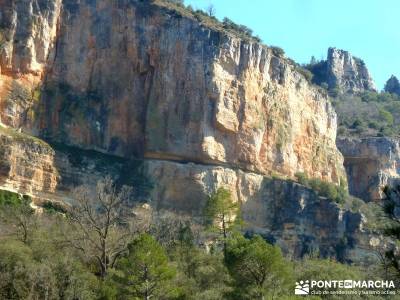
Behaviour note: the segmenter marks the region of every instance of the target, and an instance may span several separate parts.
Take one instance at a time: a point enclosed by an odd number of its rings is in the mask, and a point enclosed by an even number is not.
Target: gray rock
[[[369,137],[360,139],[356,138],[337,138],[337,146],[344,156],[344,165],[346,170],[350,194],[361,198],[366,201],[380,200],[384,197],[383,188],[387,185],[392,186],[398,183],[400,179],[400,149],[399,140],[394,138],[382,137]]]
[[[327,65],[327,76],[329,88],[333,88],[338,87],[341,91],[351,93],[366,91],[376,91],[376,87],[374,81],[373,81],[365,64],[362,60],[353,56],[347,51],[334,48],[328,48]]]
[[[315,62],[307,67],[313,74],[313,83],[323,86],[327,85],[328,89],[332,91],[352,94],[365,91],[376,91],[376,86],[364,62],[360,59],[353,56],[347,51],[334,48],[328,48],[327,59],[319,62]]]

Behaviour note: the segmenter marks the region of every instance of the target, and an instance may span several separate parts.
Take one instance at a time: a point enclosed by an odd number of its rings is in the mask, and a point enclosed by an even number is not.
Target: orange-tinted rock
[[[19,107],[28,107],[23,119],[27,130],[57,141],[125,157],[154,158],[222,165],[263,174],[279,173],[292,178],[296,172],[304,172],[311,176],[338,183],[345,178],[342,157],[335,145],[336,129],[336,115],[325,93],[308,83],[289,60],[275,55],[272,50],[255,42],[242,40],[229,34],[206,27],[193,18],[158,5],[141,2],[107,0],[98,5],[93,2],[64,2],[57,32],[54,59],[48,60],[39,102],[32,101]],[[17,127],[20,121],[15,121],[24,112],[16,111],[7,123]],[[34,36],[32,29],[25,34]]]

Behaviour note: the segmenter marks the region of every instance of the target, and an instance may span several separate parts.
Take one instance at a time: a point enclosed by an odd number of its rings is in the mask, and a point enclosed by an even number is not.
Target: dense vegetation
[[[245,237],[240,232],[241,220],[233,215],[240,214],[238,205],[232,202],[229,191],[220,189],[210,196],[204,210],[204,226],[184,217],[169,213],[154,213],[146,206],[134,206],[130,187],[117,189],[111,179],[107,178],[98,183],[97,188],[81,187],[75,191],[75,203],[66,210],[47,204],[40,215],[31,208],[29,198],[6,192],[1,192],[0,215],[0,299],[294,299],[293,290],[295,281],[307,278],[335,279],[352,278],[359,280],[380,277],[380,268],[351,267],[332,261],[310,256],[300,261],[292,261],[284,257],[279,247],[269,244],[260,236]]]
[[[381,254],[382,258],[382,264],[383,268],[388,275],[390,277],[397,281],[397,284],[399,284],[400,272],[400,255],[398,247],[400,239],[400,217],[399,213],[400,203],[400,185],[395,186],[391,187],[388,186],[384,188],[384,192],[385,196],[383,208],[386,217],[387,217],[385,222],[381,226],[383,234],[391,238],[394,243],[393,245],[388,247],[385,252]]]
[[[340,204],[344,204],[347,197],[349,196],[346,187],[345,182],[341,181],[341,185],[340,186],[315,178],[308,178],[306,174],[300,172],[295,174],[296,178],[299,183],[308,187],[312,189],[317,192],[320,196],[325,197],[335,202]]]
[[[338,136],[355,136],[359,137],[368,136],[399,136],[400,130],[400,85],[398,80],[394,75],[388,80],[382,92],[367,91],[355,94],[350,94],[342,93],[339,87],[329,86],[327,82],[328,80],[326,72],[327,68],[327,62],[323,60],[320,61],[312,57],[310,63],[303,65],[304,70],[309,71],[311,75],[305,75],[313,83],[326,90],[329,95],[337,113],[338,119]],[[365,64],[361,59],[354,57],[358,64]]]
[[[400,96],[391,93],[383,92],[379,93],[375,92],[365,92],[358,95],[348,95],[338,94],[332,101],[338,116],[338,134],[344,136],[399,136],[400,132]]]

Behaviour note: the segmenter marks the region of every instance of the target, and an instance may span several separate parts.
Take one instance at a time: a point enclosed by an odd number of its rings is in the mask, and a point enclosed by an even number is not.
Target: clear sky
[[[284,49],[287,56],[300,63],[308,63],[312,54],[318,59],[325,58],[328,47],[332,46],[349,51],[354,55],[364,60],[379,89],[383,88],[385,81],[393,74],[400,78],[400,0],[185,0],[185,4],[190,4],[195,8],[204,9],[212,3],[216,10],[216,16],[220,19],[226,16],[236,22],[247,26],[253,29],[254,33],[260,36],[265,44],[278,46]]]

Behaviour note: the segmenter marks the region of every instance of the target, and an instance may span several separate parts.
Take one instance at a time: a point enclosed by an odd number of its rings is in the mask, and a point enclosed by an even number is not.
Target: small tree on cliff
[[[75,192],[75,201],[70,211],[67,216],[73,229],[72,236],[67,236],[66,239],[73,247],[81,251],[90,259],[94,259],[99,269],[99,276],[104,279],[109,268],[114,266],[117,260],[126,249],[127,244],[132,235],[127,221],[128,203],[131,197],[131,188],[124,186],[118,191],[113,181],[109,176],[98,182],[95,191],[91,191],[90,187],[86,186],[79,187]]]
[[[233,202],[230,191],[224,188],[219,188],[217,191],[209,196],[204,209],[205,225],[210,228],[218,232],[223,243],[224,255],[226,252],[226,240],[229,234],[236,226],[240,224],[240,215],[239,205],[237,202]]]

